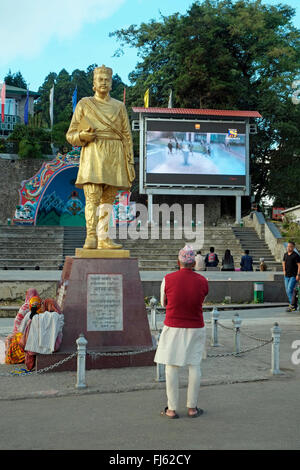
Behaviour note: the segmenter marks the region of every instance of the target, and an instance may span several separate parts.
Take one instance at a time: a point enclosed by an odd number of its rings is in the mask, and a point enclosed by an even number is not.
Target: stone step
[[[32,261],[27,259],[23,260],[19,260],[15,259],[13,260],[0,260],[0,267],[4,267],[11,268],[12,266],[19,267],[31,266],[32,270],[33,269],[37,266],[39,266],[42,270],[42,267],[48,266],[57,267],[63,262],[63,259],[55,259],[51,260],[47,259],[39,260],[32,260]]]
[[[25,263],[22,267],[18,266],[10,265],[12,266],[7,266],[6,269],[10,271],[12,270],[16,271],[23,270],[28,271],[35,270],[35,266],[27,264],[26,266]],[[40,269],[40,270],[51,271],[55,271],[59,270],[59,265],[53,265],[49,266],[45,265],[39,265]],[[0,265],[0,269],[3,269],[2,265],[1,267]]]
[[[32,260],[43,259],[58,259],[58,258],[62,259],[63,257],[63,253],[54,252],[52,253],[46,252],[44,253],[40,251],[39,253],[30,253],[30,259]],[[0,250],[0,262],[4,260],[10,259],[28,259],[29,252],[25,252],[27,253],[21,252],[16,252],[2,253]],[[26,258],[24,258],[24,255],[26,255]]]

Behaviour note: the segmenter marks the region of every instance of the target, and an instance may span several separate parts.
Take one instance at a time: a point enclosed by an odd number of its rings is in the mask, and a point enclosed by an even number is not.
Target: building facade
[[[6,95],[4,113],[4,123],[0,118],[0,137],[5,138],[12,132],[16,124],[24,123],[24,112],[27,94],[27,90],[9,85],[6,85]],[[39,94],[30,90],[29,92],[28,114],[33,116],[34,112],[34,101],[38,98]]]

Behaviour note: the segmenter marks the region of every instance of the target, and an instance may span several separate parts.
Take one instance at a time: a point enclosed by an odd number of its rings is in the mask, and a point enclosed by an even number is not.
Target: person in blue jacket
[[[245,250],[245,254],[242,256],[240,264],[241,268],[241,271],[253,271],[253,260],[252,256],[249,255],[249,250]]]

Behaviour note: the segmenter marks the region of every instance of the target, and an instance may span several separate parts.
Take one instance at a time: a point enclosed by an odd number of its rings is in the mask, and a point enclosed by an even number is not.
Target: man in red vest
[[[157,363],[166,365],[166,389],[168,405],[160,415],[173,419],[179,417],[177,413],[179,394],[179,367],[189,365],[189,380],[187,394],[187,400],[188,416],[193,418],[201,415],[204,411],[197,408],[201,377],[201,362],[204,349],[206,336],[202,305],[209,289],[207,279],[193,270],[195,263],[195,254],[192,247],[186,245],[179,253],[178,260],[179,270],[168,274],[164,278],[161,285],[161,304],[166,307],[166,315],[163,328],[154,360]]]

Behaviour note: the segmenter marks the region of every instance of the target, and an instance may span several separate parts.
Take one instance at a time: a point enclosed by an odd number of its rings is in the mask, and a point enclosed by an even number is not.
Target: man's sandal
[[[160,416],[165,417],[171,419],[177,419],[179,418],[178,414],[175,413],[175,415],[171,416],[167,414],[166,413],[167,409],[168,411],[168,406],[167,408],[166,406],[164,410],[160,412]]]
[[[204,413],[204,410],[200,409],[199,410],[196,406],[196,413],[194,414],[189,414],[188,412],[188,417],[192,418],[196,418],[200,416]]]

